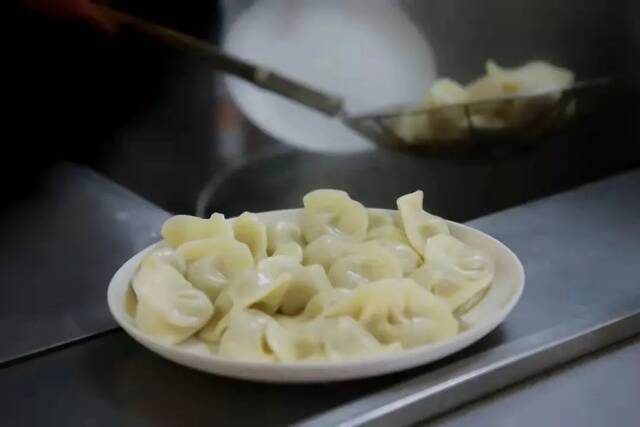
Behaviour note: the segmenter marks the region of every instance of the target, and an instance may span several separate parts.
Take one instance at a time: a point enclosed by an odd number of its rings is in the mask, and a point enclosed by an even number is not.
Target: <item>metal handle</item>
[[[291,79],[278,74],[264,67],[257,66],[224,53],[210,43],[171,29],[110,8],[106,6],[97,6],[105,16],[116,24],[125,26],[152,37],[166,44],[196,55],[213,68],[233,75],[248,81],[260,87],[290,99],[329,116],[336,116],[342,111],[343,103],[342,99],[336,95],[327,94]]]

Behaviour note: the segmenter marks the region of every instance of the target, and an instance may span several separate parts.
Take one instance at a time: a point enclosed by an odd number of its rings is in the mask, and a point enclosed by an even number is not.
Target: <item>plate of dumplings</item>
[[[213,374],[255,381],[289,383],[339,381],[377,376],[427,364],[459,351],[482,338],[502,323],[522,295],[525,279],[523,267],[514,253],[497,240],[473,228],[437,217],[423,210],[423,193],[419,191],[397,198],[397,210],[367,208],[341,190],[319,189],[304,195],[303,208],[245,214],[229,219],[217,213],[206,219],[181,214],[168,219],[162,227],[162,240],[132,257],[114,274],[108,289],[108,303],[114,319],[135,340],[157,354],[179,364]]]

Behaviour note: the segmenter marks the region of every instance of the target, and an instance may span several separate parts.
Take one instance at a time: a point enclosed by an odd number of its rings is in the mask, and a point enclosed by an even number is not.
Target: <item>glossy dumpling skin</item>
[[[303,251],[303,262],[307,265],[321,265],[327,272],[334,263],[344,255],[355,243],[346,238],[338,235],[327,234],[319,237],[307,245]]]
[[[222,214],[215,213],[211,217],[207,219],[186,215],[178,215],[168,219],[163,225],[162,230],[162,234],[164,241],[172,247],[176,248],[186,242],[203,239],[214,238],[233,238],[233,231],[231,227],[227,222]]]
[[[254,262],[251,252],[246,245],[231,238],[211,238],[186,242],[178,247],[177,252],[187,264],[186,277],[195,287],[206,293],[213,302],[224,288],[241,273],[253,268]]]
[[[425,264],[410,276],[419,284],[444,300],[451,310],[457,310],[466,311],[475,301],[476,297],[482,293],[492,282],[494,275],[494,268],[493,261],[485,254],[473,248],[450,235],[438,235],[428,239],[425,248]]]
[[[402,277],[402,266],[400,260],[376,242],[367,242],[362,244],[352,247],[345,256],[337,260],[331,267],[328,273],[329,278],[334,287],[352,289],[369,282],[387,278],[398,278]]]
[[[236,219],[233,225],[233,230],[235,239],[247,245],[251,252],[255,261],[257,262],[267,256],[267,232],[266,225],[261,222],[255,214],[245,212]]]
[[[423,210],[423,191],[416,191],[416,192],[405,195],[397,199],[397,205],[402,221],[404,231],[411,245],[420,255],[424,256],[424,250],[427,239],[437,234],[449,234],[449,230],[446,221]]]
[[[186,263],[182,256],[177,253],[178,252],[163,241],[155,246],[153,250],[144,258],[141,264],[141,267],[147,267],[151,268],[162,264],[169,265],[175,268],[179,273],[184,274],[186,270]]]
[[[416,269],[422,262],[421,257],[412,247],[403,231],[392,223],[385,223],[376,227],[370,229],[367,234],[367,241],[375,241],[382,245],[387,250],[397,257],[401,263],[404,275],[408,274]]]
[[[280,247],[294,243],[302,247],[303,243],[302,232],[298,224],[290,221],[279,221],[274,224],[267,225],[267,250],[269,255],[274,255]]]
[[[289,242],[284,244],[279,245],[272,255],[277,256],[285,256],[294,258],[298,263],[303,263],[303,257],[304,253],[301,245],[295,242]]]
[[[444,302],[409,279],[390,279],[364,284],[357,288],[351,298],[334,307],[328,314],[329,317],[347,315],[357,320],[374,336],[382,343],[388,343],[399,342],[405,349],[438,341],[455,335],[458,331],[458,323],[451,311]]]
[[[371,357],[376,355],[400,351],[402,347],[397,343],[386,345],[382,344],[358,322],[349,316],[340,316],[335,318],[321,318],[307,324],[304,328],[298,330],[296,345],[298,357],[312,361],[319,360],[325,360],[337,362]]]
[[[228,313],[234,308],[251,309],[256,309],[268,315],[279,313],[293,316],[302,313],[308,302],[317,294],[333,288],[321,266],[301,266],[296,258],[285,256],[273,256],[262,260],[255,269],[245,271],[234,279],[224,290],[215,302],[216,312],[212,319],[203,329],[199,335],[202,339],[212,342],[219,340],[222,334],[229,324]]]
[[[259,308],[263,311],[271,314],[278,312],[289,315],[295,315],[301,313],[308,302],[315,294],[332,288],[324,270],[319,265],[307,266],[301,266],[295,258],[284,256],[273,256],[260,262],[255,271],[247,273],[240,277],[229,287],[229,293],[235,305],[246,307],[254,306]]]
[[[172,344],[179,343],[195,333],[199,329],[208,322],[213,313],[213,307],[207,296],[199,290],[194,288],[175,268],[166,264],[160,264],[153,267],[142,267],[134,277],[132,282],[132,286],[137,298],[137,304],[135,316],[136,325],[142,331],[162,341]]]
[[[233,309],[229,315],[229,324],[221,338],[218,351],[221,356],[241,360],[260,362],[291,362],[297,359],[295,344],[290,334],[271,317],[257,310],[245,309]]]
[[[302,228],[303,234],[307,242],[311,242],[323,235],[329,234],[343,237],[357,241],[361,241],[365,239],[368,226],[368,215],[363,205],[351,199],[347,193],[343,191],[328,189],[320,189],[309,193],[303,197],[304,210],[303,208]]]

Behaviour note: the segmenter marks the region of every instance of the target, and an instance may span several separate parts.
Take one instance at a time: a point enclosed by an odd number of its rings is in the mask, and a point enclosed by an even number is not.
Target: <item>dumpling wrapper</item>
[[[347,193],[343,191],[328,189],[319,189],[311,192],[304,196],[303,201],[304,205],[302,223],[302,231],[307,242],[311,242],[323,235],[328,234],[335,235],[357,241],[364,240],[368,226],[368,217],[367,212],[363,205],[351,199]]]
[[[460,310],[465,311],[470,308],[468,304],[472,305],[476,296],[482,293],[492,282],[494,275],[494,266],[492,260],[485,254],[469,246],[450,235],[437,235],[427,240],[425,251],[425,264],[420,268],[412,273],[411,277],[420,285],[445,301],[452,311]]]
[[[266,225],[261,222],[255,214],[245,212],[237,218],[233,224],[233,230],[235,239],[247,245],[252,253],[255,262],[259,261],[267,256],[267,236]]]
[[[150,267],[152,268],[158,265],[163,264],[169,265],[175,268],[179,273],[184,274],[186,270],[186,262],[177,252],[177,251],[164,242],[162,242],[146,256],[141,263],[141,267]]]
[[[376,242],[367,242],[351,248],[345,256],[337,260],[331,267],[328,273],[329,278],[333,286],[340,288],[354,289],[361,285],[369,282],[387,278],[398,278],[402,277],[402,265],[399,259]]]
[[[302,246],[303,242],[301,229],[296,223],[288,221],[279,221],[274,224],[267,226],[267,249],[269,255],[274,255],[278,248],[284,245],[287,245],[291,243],[295,243]]]
[[[420,255],[424,256],[424,250],[427,239],[437,234],[449,234],[447,222],[441,218],[423,211],[423,191],[416,191],[416,192],[405,195],[397,199],[397,206],[401,216],[404,231],[411,245]]]
[[[383,345],[359,323],[351,317],[342,316],[333,319],[321,318],[309,323],[304,334],[300,335],[297,342],[298,354],[308,359],[323,360],[337,362],[349,360],[369,358],[381,354],[399,351],[403,348],[397,343],[389,345]]]
[[[223,289],[240,274],[253,268],[254,264],[253,256],[246,245],[231,238],[212,238],[187,242],[178,247],[177,252],[187,263],[186,277],[195,287],[204,291],[213,302]]]
[[[166,264],[162,264],[151,267],[142,267],[133,278],[132,285],[138,302],[135,314],[135,321],[138,328],[142,331],[156,337],[161,341],[173,344],[183,341],[192,335],[209,321],[213,313],[213,307],[207,296],[199,290],[194,288],[176,269]]]
[[[399,342],[403,348],[409,348],[438,341],[455,335],[458,331],[458,323],[448,306],[440,299],[418,285],[411,279],[387,279],[365,284],[356,289],[351,298],[338,304],[327,313],[327,317],[350,316],[357,320],[382,343],[388,343]]]
[[[327,234],[320,237],[309,243],[303,250],[303,262],[307,265],[313,265],[318,264],[325,268],[326,271],[329,271],[330,267],[348,251],[355,243],[341,236]]]
[[[257,310],[245,309],[233,309],[229,314],[229,324],[220,341],[218,351],[221,356],[239,360],[262,362],[292,362],[297,359],[295,345],[288,331],[280,326],[273,318]]]
[[[215,213],[208,219],[186,215],[178,215],[170,218],[163,224],[162,231],[163,240],[175,249],[184,243],[195,240],[214,238],[233,238],[233,231],[231,227],[227,222],[222,214]]]
[[[304,254],[301,245],[295,242],[290,242],[279,245],[275,251],[274,250],[273,256],[286,256],[294,258],[298,263],[302,263]]]
[[[367,240],[377,242],[398,258],[402,265],[403,272],[405,275],[415,270],[421,263],[421,257],[411,246],[404,232],[394,225],[383,225],[376,228],[370,229],[367,235]]]

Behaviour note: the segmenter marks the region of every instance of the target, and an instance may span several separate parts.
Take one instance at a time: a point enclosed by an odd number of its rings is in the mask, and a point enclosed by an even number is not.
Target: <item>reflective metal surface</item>
[[[363,381],[305,386],[270,385],[231,380],[190,370],[158,357],[119,332],[17,363],[0,371],[0,387],[4,402],[0,409],[0,425],[41,425],[51,419],[70,420],[80,424],[155,426],[216,424],[223,425],[251,425],[264,420],[271,425],[291,425],[327,413],[351,402],[358,402],[348,410],[385,406],[395,400],[386,398],[390,392],[409,393],[417,386],[421,391],[428,385],[419,382],[428,378],[440,388],[465,369],[473,369],[487,357],[501,369],[509,369],[509,362],[533,357],[539,369],[628,335],[630,329],[618,327],[632,323],[616,323],[613,329],[593,329],[583,321],[597,327],[638,309],[637,254],[640,250],[640,199],[636,196],[640,184],[640,171],[634,171],[566,193],[476,220],[470,224],[497,237],[512,248],[522,260],[527,274],[527,282],[522,300],[500,328],[473,346],[440,362],[401,373]],[[470,378],[478,387],[472,390],[484,393],[504,384],[499,376],[490,381]],[[561,354],[555,354],[552,346],[590,330],[577,347],[565,347]],[[450,401],[440,394],[443,408],[457,405],[477,395],[468,393]],[[420,410],[402,415],[397,421],[424,419],[426,412]],[[505,376],[510,381],[532,371],[527,368]],[[605,315],[612,306],[622,309]],[[635,322],[635,315],[624,322]]]
[[[0,301],[1,320],[0,325],[0,363],[38,351],[102,332],[116,327],[106,305],[106,288],[111,276],[121,263],[158,238],[162,222],[168,217],[167,213],[134,194],[86,168],[65,163],[54,167],[44,174],[29,195],[0,210],[0,221],[3,230],[0,234],[0,275],[3,279]]]
[[[517,386],[508,388],[487,398],[458,409],[435,420],[428,421],[425,425],[447,427],[486,426],[508,426],[517,425],[521,427],[556,426],[567,426],[599,427],[605,425],[632,427],[640,424],[640,410],[637,403],[637,397],[640,393],[640,335],[632,339],[571,364],[563,366],[537,378]]]

